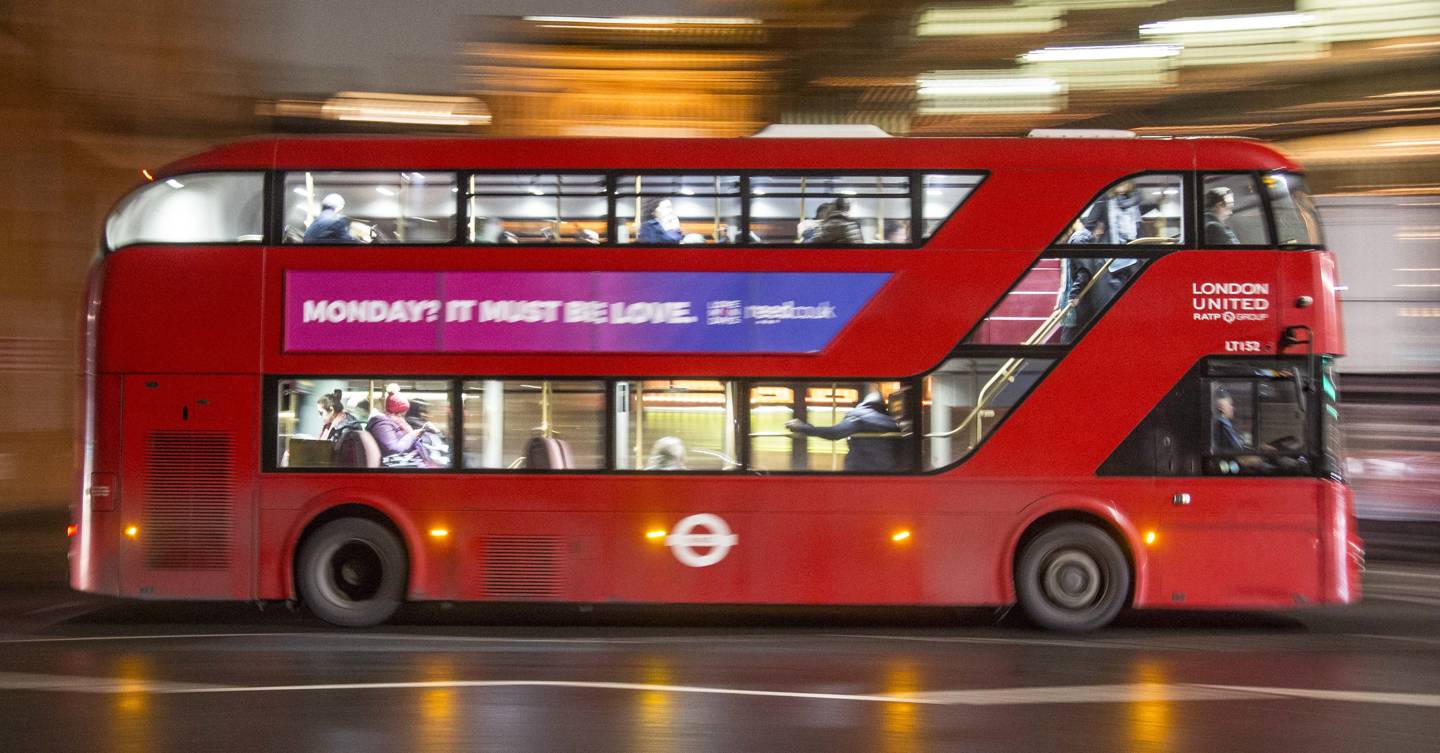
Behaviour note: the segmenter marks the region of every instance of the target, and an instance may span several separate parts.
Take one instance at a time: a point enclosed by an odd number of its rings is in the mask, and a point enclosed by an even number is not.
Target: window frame
[[[1047,255],[1050,250],[1072,248],[1078,245],[1086,249],[1109,250],[1122,249],[1139,251],[1143,253],[1127,254],[1125,258],[1146,258],[1144,251],[1155,257],[1178,250],[1198,248],[1195,217],[1190,200],[1182,200],[1182,238],[1180,243],[1170,244],[1114,244],[1106,243],[1084,244],[1067,244],[1063,242],[1070,233],[1074,223],[1095,203],[1121,183],[1152,175],[1180,176],[1182,189],[1192,197],[1195,195],[1195,169],[1177,170],[1152,169],[1124,175],[1106,184],[1087,201],[1064,224],[1046,247]],[[1098,254],[1082,253],[1077,255],[1057,254],[1074,258],[1094,258]]]
[[[615,215],[616,206],[615,173],[610,171],[527,169],[515,169],[459,170],[457,212],[457,234],[453,245],[462,247],[489,248],[584,248],[617,246],[613,239],[616,228]],[[598,176],[602,178],[603,194],[606,205],[606,215],[603,219],[606,227],[606,238],[597,244],[549,242],[537,243],[487,243],[467,239],[469,225],[472,218],[470,210],[473,196],[503,196],[499,194],[485,194],[472,192],[473,178],[478,175],[543,175],[568,176]]]
[[[1208,356],[1202,359],[1198,375],[1198,399],[1202,401],[1199,412],[1206,423],[1199,477],[1212,478],[1236,477],[1241,478],[1315,478],[1323,473],[1320,461],[1323,454],[1320,412],[1323,408],[1316,388],[1318,375],[1315,368],[1320,359],[1293,356],[1264,355],[1247,357],[1227,356]],[[1247,382],[1252,395],[1251,442],[1259,442],[1260,416],[1259,384],[1267,381],[1294,384],[1293,380],[1280,377],[1229,375],[1219,371],[1218,362],[1252,362],[1259,366],[1284,364],[1289,359],[1295,370],[1310,385],[1299,393],[1304,405],[1302,450],[1297,452],[1268,451],[1257,448],[1252,451],[1214,452],[1214,412],[1211,386],[1217,383]],[[1219,473],[1209,470],[1209,461],[1216,458],[1232,459],[1256,456],[1265,460],[1302,459],[1305,466],[1301,472],[1265,473]]]
[[[1265,171],[1253,170],[1196,170],[1197,184],[1192,207],[1199,233],[1196,238],[1197,248],[1204,250],[1227,250],[1238,251],[1261,250],[1270,251],[1296,248],[1292,246],[1283,247],[1278,245],[1276,237],[1276,229],[1268,193],[1261,179]],[[1257,244],[1208,245],[1204,242],[1203,230],[1205,179],[1211,176],[1235,176],[1238,175],[1248,176],[1260,201],[1261,218],[1266,235],[1266,243]]]
[[[1267,176],[1274,176],[1282,180],[1289,176],[1294,176],[1304,181],[1306,174],[1300,171],[1278,168],[1266,171],[1257,171],[1256,177],[1265,207],[1270,237],[1274,242],[1268,247],[1273,250],[1302,251],[1324,250],[1325,246],[1322,227],[1320,227],[1321,239],[1320,243],[1298,243],[1286,244],[1281,242],[1279,234],[1278,219],[1273,205],[1274,199],[1264,181]],[[1309,191],[1308,181],[1304,186],[1313,203],[1314,194]],[[1321,220],[1316,206],[1316,220],[1318,224]],[[1297,205],[1296,212],[1300,211]]]
[[[99,229],[100,240],[99,247],[104,256],[130,247],[151,245],[168,246],[222,247],[226,246],[259,247],[272,245],[272,239],[280,236],[272,230],[272,221],[281,214],[273,208],[275,170],[266,168],[253,169],[241,168],[212,168],[177,173],[157,174],[152,179],[134,186],[109,206]],[[262,179],[261,202],[261,239],[257,241],[234,241],[172,242],[134,241],[117,246],[111,246],[108,231],[109,221],[121,207],[141,192],[156,184],[172,179],[180,180],[186,177],[200,174],[259,174]]]

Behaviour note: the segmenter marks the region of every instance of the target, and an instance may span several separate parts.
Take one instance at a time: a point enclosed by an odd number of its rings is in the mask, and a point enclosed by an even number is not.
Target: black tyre
[[[401,540],[387,528],[373,521],[356,518],[342,518],[325,524],[304,541],[297,558],[297,587],[301,600],[315,615],[332,624],[350,627],[366,627],[380,624],[392,616],[404,599],[408,575],[407,556]]]
[[[1131,573],[1124,553],[1111,537],[1095,526],[1081,523],[1064,523],[1045,530],[1025,545],[1016,568],[1016,589],[1019,603],[1028,617],[1042,627],[1053,630],[1075,632],[1095,630],[1111,622],[1126,604],[1130,589]]]

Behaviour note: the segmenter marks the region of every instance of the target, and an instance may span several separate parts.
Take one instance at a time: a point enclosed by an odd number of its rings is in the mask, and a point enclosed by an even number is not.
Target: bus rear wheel
[[[1016,591],[1021,608],[1032,621],[1047,629],[1070,632],[1083,632],[1097,629],[1111,622],[1125,605],[1130,587],[1130,568],[1122,550],[1109,535],[1095,526],[1081,523],[1064,523],[1045,530],[1027,543],[1022,552],[1016,571]]]
[[[302,601],[309,610],[326,622],[347,627],[365,627],[377,625],[391,617],[403,601],[407,580],[407,559],[403,544],[393,532],[376,522],[357,518],[342,518],[323,525],[304,541],[297,559],[297,587]]]

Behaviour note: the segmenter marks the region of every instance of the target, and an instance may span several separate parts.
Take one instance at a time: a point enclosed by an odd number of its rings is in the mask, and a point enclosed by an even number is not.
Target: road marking
[[[899,694],[851,694],[639,683],[531,680],[381,682],[256,686],[201,685],[177,682],[16,673],[0,673],[0,690],[24,690],[112,694],[195,695],[242,693],[458,688],[500,688],[529,687],[656,692],[669,693],[940,706],[1038,705],[1296,699],[1429,707],[1440,707],[1440,694],[1401,693],[1197,684],[1138,684],[1007,688],[941,691]]]
[[[342,635],[338,633],[328,633],[272,632],[268,633],[229,633],[195,634],[137,635],[68,637],[53,637],[0,640],[0,644],[62,643],[67,642],[112,641],[221,638],[285,636],[287,637],[313,635]]]
[[[80,600],[72,600],[53,605],[48,606],[35,609],[22,613],[22,617],[26,616],[43,614],[80,606],[91,607],[97,607],[101,606],[88,601]]]
[[[1367,568],[1365,575],[1368,578],[1377,575],[1429,579],[1440,579],[1440,573],[1430,573],[1396,569],[1382,568],[1371,566]]]
[[[1419,643],[1429,645],[1440,645],[1440,639],[1433,639],[1403,636],[1396,636],[1372,634],[1348,634],[1352,637],[1410,642]]]

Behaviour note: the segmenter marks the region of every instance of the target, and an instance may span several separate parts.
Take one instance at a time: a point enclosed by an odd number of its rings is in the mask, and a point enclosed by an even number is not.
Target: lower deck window
[[[314,378],[283,380],[278,384],[277,445],[278,466],[293,468],[392,468],[439,469],[451,466],[449,382],[443,381],[399,381]]]
[[[464,468],[527,470],[591,470],[604,468],[605,395],[603,382],[586,380],[467,380],[462,389],[464,441]]]
[[[726,471],[740,468],[735,445],[737,419],[734,383],[705,380],[634,380],[615,383],[615,467],[620,470],[683,471]]]

